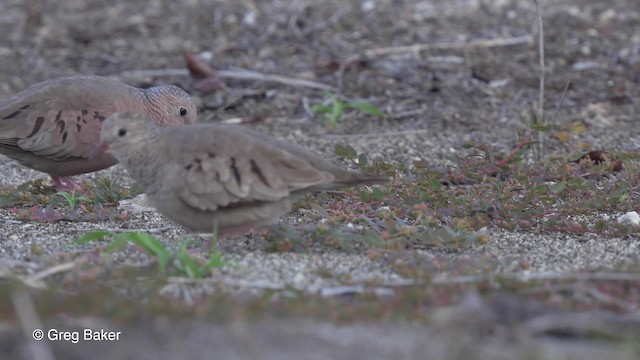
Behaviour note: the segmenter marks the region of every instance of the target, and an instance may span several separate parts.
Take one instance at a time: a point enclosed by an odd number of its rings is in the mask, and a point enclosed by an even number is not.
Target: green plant
[[[74,192],[69,193],[65,191],[61,191],[54,194],[60,196],[66,201],[66,207],[70,209],[75,209],[79,202],[89,203],[90,199],[86,197],[81,195],[79,196]]]
[[[151,256],[157,258],[158,272],[162,274],[170,274],[174,276],[183,276],[191,278],[204,278],[208,274],[209,270],[224,266],[225,262],[222,258],[217,246],[217,228],[214,231],[208,258],[204,263],[190,254],[187,246],[192,239],[186,239],[181,242],[177,252],[173,252],[169,249],[157,238],[147,233],[141,232],[131,232],[115,233],[105,230],[99,230],[88,233],[81,237],[75,240],[76,243],[83,244],[94,241],[101,240],[107,237],[112,237],[112,241],[106,249],[109,254],[122,249],[128,244],[132,244],[141,248]]]
[[[327,105],[325,103],[312,106],[312,111],[323,114],[323,116],[329,128],[334,128],[339,120],[341,119],[345,111],[349,109],[357,110],[376,116],[383,116],[384,114],[378,107],[366,102],[352,102],[341,100],[334,94],[328,94],[330,98]]]
[[[362,166],[368,163],[367,157],[365,153],[358,154],[354,148],[349,145],[343,145],[337,144],[335,147],[334,152],[336,155],[354,161],[358,165]]]
[[[100,178],[93,181],[94,185],[94,194],[93,202],[107,205],[108,206],[116,206],[120,200],[131,198],[140,193],[140,192],[135,193],[123,187],[116,181],[110,178]]]

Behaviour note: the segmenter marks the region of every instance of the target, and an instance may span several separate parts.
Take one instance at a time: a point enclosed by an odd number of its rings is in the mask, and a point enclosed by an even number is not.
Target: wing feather
[[[335,178],[331,173],[315,168],[310,162],[294,153],[272,145],[236,127],[223,125],[213,126],[209,124],[205,126],[194,125],[188,128],[164,130],[168,140],[176,144],[168,157],[177,159],[179,172],[174,179],[174,190],[182,201],[196,209],[213,211],[278,201],[289,196],[293,193],[331,182]]]
[[[132,88],[118,82],[102,78],[85,77],[55,79],[38,84],[27,89],[2,102],[0,109],[0,148],[4,147],[11,151],[20,150],[53,160],[60,161],[76,158],[86,158],[99,139],[101,121],[117,110],[117,101]]]

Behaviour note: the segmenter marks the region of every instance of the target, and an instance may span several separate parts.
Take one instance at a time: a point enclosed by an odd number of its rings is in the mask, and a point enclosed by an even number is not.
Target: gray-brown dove
[[[230,125],[208,124],[199,124],[187,127],[159,128],[139,114],[129,113],[121,113],[110,116],[103,124],[100,145],[95,151],[96,156],[106,151],[114,155],[146,193],[151,204],[167,217],[186,227],[199,232],[211,232],[216,222],[220,236],[237,234],[258,226],[270,224],[291,210],[291,205],[302,193],[360,184],[385,183],[388,178],[363,174],[342,169],[299,146],[272,138],[247,128]]]
[[[101,170],[117,163],[116,159],[107,154],[89,160],[90,151],[98,144],[101,125],[106,118],[115,112],[132,111],[142,114],[164,127],[191,124],[196,121],[196,106],[187,93],[178,87],[170,85],[164,85],[143,89],[130,86],[119,81],[97,76],[77,76],[53,79],[36,84],[7,99],[0,100],[0,153],[16,160],[23,165],[50,174],[57,190],[73,190],[76,186],[69,176]]]

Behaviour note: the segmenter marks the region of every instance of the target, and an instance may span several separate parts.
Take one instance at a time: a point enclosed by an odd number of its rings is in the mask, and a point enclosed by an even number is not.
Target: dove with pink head
[[[105,119],[116,112],[133,111],[150,119],[159,126],[164,127],[192,124],[197,120],[197,112],[195,104],[188,94],[179,87],[171,85],[162,85],[144,89],[137,88],[116,80],[97,76],[74,76],[49,80],[31,86],[11,97],[0,101],[0,152],[25,166],[49,174],[56,189],[69,191],[78,188],[70,176],[106,169],[118,162],[113,156],[106,154],[90,159],[90,152],[99,143],[100,129]]]

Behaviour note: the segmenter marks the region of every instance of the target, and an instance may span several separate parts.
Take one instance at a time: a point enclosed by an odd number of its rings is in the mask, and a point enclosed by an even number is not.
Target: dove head
[[[100,136],[100,144],[96,147],[92,153],[91,158],[95,158],[107,152],[111,153],[116,158],[121,162],[123,156],[134,155],[139,152],[146,152],[150,151],[149,146],[153,145],[153,140],[158,128],[153,121],[138,113],[134,112],[122,112],[113,114],[104,121],[101,127]]]
[[[191,97],[183,90],[177,86],[169,85],[160,85],[143,90],[144,97],[148,106],[148,115],[152,118],[157,121],[158,125],[163,126],[187,125],[195,123],[197,119],[197,113],[196,106]]]

